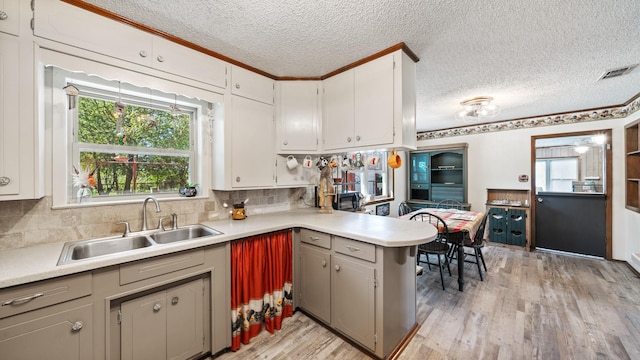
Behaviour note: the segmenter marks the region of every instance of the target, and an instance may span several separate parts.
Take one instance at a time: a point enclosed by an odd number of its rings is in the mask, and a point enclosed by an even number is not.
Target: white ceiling
[[[322,0],[164,0],[86,0],[90,3],[135,21],[184,39],[276,76],[318,77],[403,41],[420,59],[417,65],[417,131],[433,130],[466,125],[453,118],[462,100],[477,96],[492,96],[502,109],[495,121],[597,108],[623,104],[640,92],[640,66],[625,76],[597,81],[606,70],[640,63],[640,0],[607,0],[595,1],[573,0],[486,0]]]

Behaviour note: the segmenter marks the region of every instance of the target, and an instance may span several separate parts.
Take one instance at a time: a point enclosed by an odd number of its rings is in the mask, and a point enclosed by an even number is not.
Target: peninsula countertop
[[[247,237],[284,229],[300,227],[340,236],[384,247],[400,247],[413,246],[433,240],[437,234],[435,228],[421,223],[394,218],[338,211],[331,214],[319,214],[315,208],[270,213],[250,216],[243,220],[227,220],[207,221],[200,223],[219,231],[222,235],[210,236],[191,240],[160,245],[82,260],[63,265],[57,265],[65,240],[59,242],[14,249],[0,250],[0,289],[32,282],[120,264],[133,261],[211,245],[223,243]]]

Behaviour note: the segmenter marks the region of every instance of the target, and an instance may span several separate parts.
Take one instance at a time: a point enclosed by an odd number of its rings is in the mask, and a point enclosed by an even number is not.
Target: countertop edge
[[[435,228],[418,222],[411,222],[394,218],[344,212],[335,212],[331,214],[318,214],[316,209],[297,209],[288,211],[249,216],[244,220],[227,220],[205,221],[200,223],[222,232],[224,234],[183,242],[161,245],[94,258],[58,266],[57,262],[65,242],[60,242],[0,251],[0,289],[76,273],[98,269],[134,261],[212,245],[228,243],[235,240],[266,233],[294,228],[305,228],[348,238],[384,247],[398,247],[413,246],[433,240],[437,234]]]

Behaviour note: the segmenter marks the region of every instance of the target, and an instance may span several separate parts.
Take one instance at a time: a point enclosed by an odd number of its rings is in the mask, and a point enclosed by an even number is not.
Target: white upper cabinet
[[[34,35],[79,48],[183,77],[202,83],[222,88],[226,88],[226,62],[130,26],[90,12],[69,4],[54,0],[36,0],[34,11]]]
[[[20,12],[19,0],[0,0],[0,32],[2,32],[14,35],[19,35],[20,25]]]
[[[274,95],[275,81],[267,77],[245,69],[235,65],[232,65],[232,80],[231,93],[239,96],[269,104],[274,104]]]
[[[393,143],[394,78],[394,62],[393,53],[364,64],[354,69],[354,108],[355,146],[366,146]]]
[[[323,101],[323,149],[330,150],[353,147],[355,146],[354,123],[354,70],[352,69],[329,78],[323,81],[323,88],[324,92]]]
[[[323,145],[323,150],[372,149],[382,147],[393,147],[415,149],[416,143],[415,114],[415,63],[402,50],[398,50],[352,69],[324,80]]]
[[[318,133],[320,113],[319,102],[319,96],[320,81],[278,81],[276,85],[276,93],[277,103],[276,108],[277,130],[277,145],[276,150],[280,153],[303,152],[315,152],[318,148]]]
[[[231,159],[231,188],[274,187],[275,155],[273,144],[273,106],[256,101],[232,95],[231,99],[230,120],[232,124],[231,147],[230,151]]]
[[[20,93],[16,90],[20,89],[19,60],[19,41],[17,37],[0,33],[0,195],[18,195],[20,188],[19,176],[20,172],[20,154],[17,150],[20,146],[20,110],[19,105]]]

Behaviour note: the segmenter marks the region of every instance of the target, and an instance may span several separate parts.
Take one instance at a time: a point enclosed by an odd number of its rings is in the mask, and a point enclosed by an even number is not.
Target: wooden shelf
[[[626,157],[625,162],[626,196],[625,207],[630,210],[640,213],[640,133],[639,129],[640,125],[640,120],[638,120],[625,126],[625,147]]]

